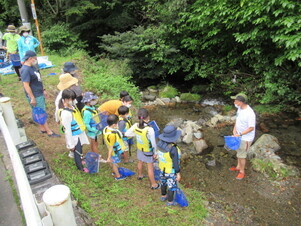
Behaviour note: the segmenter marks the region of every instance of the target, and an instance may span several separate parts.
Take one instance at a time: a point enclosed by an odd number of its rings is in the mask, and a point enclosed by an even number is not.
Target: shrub
[[[197,94],[189,93],[183,93],[180,95],[180,99],[184,101],[199,101],[201,99],[201,95]]]
[[[166,87],[161,87],[159,92],[159,96],[162,98],[173,98],[178,95],[178,90],[175,88],[169,85],[164,86]]]
[[[45,48],[46,51],[59,53],[63,55],[67,55],[71,54],[77,49],[82,49],[86,47],[87,46],[85,42],[81,41],[79,38],[79,34],[72,32],[68,25],[64,23],[59,23],[42,32],[43,44]]]
[[[282,108],[282,106],[280,105],[256,105],[255,107],[254,105],[254,110],[258,113],[271,113],[273,114],[281,112]]]
[[[228,111],[232,110],[233,106],[231,105],[224,105],[223,108],[223,112],[230,112]]]

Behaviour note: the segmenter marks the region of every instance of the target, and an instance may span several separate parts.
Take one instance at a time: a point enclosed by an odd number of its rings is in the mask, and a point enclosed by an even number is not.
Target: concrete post
[[[55,226],[76,226],[76,223],[71,201],[70,194],[70,190],[67,186],[63,185],[55,185],[47,189],[43,195],[43,201],[46,205],[47,209],[50,213],[53,222]]]
[[[21,18],[22,23],[27,23],[28,21],[28,16],[26,8],[24,1],[25,0],[17,0],[17,2],[18,4],[21,17]]]
[[[8,128],[10,134],[12,138],[15,145],[19,144],[22,142],[18,128],[15,117],[9,97],[1,97],[0,100],[0,107],[2,108],[3,116]]]

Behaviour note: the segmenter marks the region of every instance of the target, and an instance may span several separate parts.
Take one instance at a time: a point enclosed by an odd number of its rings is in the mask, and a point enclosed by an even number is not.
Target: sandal
[[[229,168],[230,171],[241,171],[239,169],[233,166],[234,167]]]
[[[239,172],[239,173],[236,178],[236,179],[241,180],[245,177],[245,173]]]
[[[156,184],[158,185],[155,187],[151,187],[152,190],[155,190],[160,188],[160,184]]]
[[[147,176],[143,175],[142,177],[137,177],[137,180],[141,180]]]

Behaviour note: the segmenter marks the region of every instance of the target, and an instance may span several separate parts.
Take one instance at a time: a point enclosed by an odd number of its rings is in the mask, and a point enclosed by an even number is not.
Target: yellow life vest
[[[144,127],[146,128],[140,129],[138,126],[138,124],[135,125],[134,131],[136,135],[137,144],[137,148],[143,152],[153,152],[153,148],[151,142],[147,137],[147,133],[150,127],[148,126]]]
[[[110,141],[109,140],[109,136],[110,134],[114,134],[116,137],[116,141],[113,146],[113,151],[112,156],[118,155],[122,153],[126,150],[127,147],[126,147],[122,138],[122,135],[120,131],[119,130],[115,130],[107,126],[106,126],[103,131],[103,133],[104,139],[108,147]]]
[[[74,109],[66,108],[62,108],[58,110],[58,113],[59,119],[62,125],[62,123],[61,114],[63,110],[64,110],[68,111],[72,113],[72,120],[71,124],[72,136],[78,135],[85,131],[86,127],[83,121],[80,111],[75,107]],[[63,130],[64,133],[64,128],[62,128]]]
[[[159,147],[158,149],[158,153],[159,165],[160,170],[166,173],[175,173],[173,166],[172,158],[170,156],[170,151],[172,147],[175,146],[176,147],[178,152],[179,160],[180,162],[180,158],[181,152],[178,146],[174,144],[170,144],[173,146],[168,150],[161,151]],[[171,146],[169,145],[168,145],[169,147]]]
[[[81,112],[82,116],[84,116],[84,112],[87,111],[89,111],[92,115],[92,117],[89,124],[92,127],[96,127],[98,123],[99,124],[100,123],[100,119],[98,113],[99,112],[95,109],[96,110],[93,110],[87,106],[84,106],[84,107]]]

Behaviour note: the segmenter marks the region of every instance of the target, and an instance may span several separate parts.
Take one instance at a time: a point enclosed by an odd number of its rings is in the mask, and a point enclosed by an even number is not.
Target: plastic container
[[[98,119],[99,123],[97,123],[96,128],[97,130],[101,131],[108,125],[107,122],[108,115],[98,114],[98,116],[96,116],[100,119],[99,120]],[[94,118],[93,119],[96,121]]]
[[[158,165],[158,162],[154,162],[154,176],[156,181],[160,181],[161,177],[160,178],[161,171]]]
[[[160,134],[160,129],[155,121],[153,121],[155,120],[151,121],[147,124],[150,126],[154,129],[156,139]]]
[[[85,159],[87,166],[88,169],[90,174],[97,173],[99,172],[99,154],[92,152],[88,152],[86,155]]]
[[[175,202],[176,202],[182,207],[187,207],[188,205],[188,201],[183,191],[179,188],[178,187],[175,195]]]
[[[240,146],[241,141],[241,137],[229,136],[224,136],[224,138],[226,146],[232,150],[237,150]]]
[[[132,171],[128,169],[123,167],[119,167],[118,170],[121,175],[125,177],[127,177],[135,175],[135,172]]]
[[[48,116],[46,112],[42,108],[38,107],[34,107],[32,111],[32,117],[34,121],[41,125],[44,125],[46,123]]]

